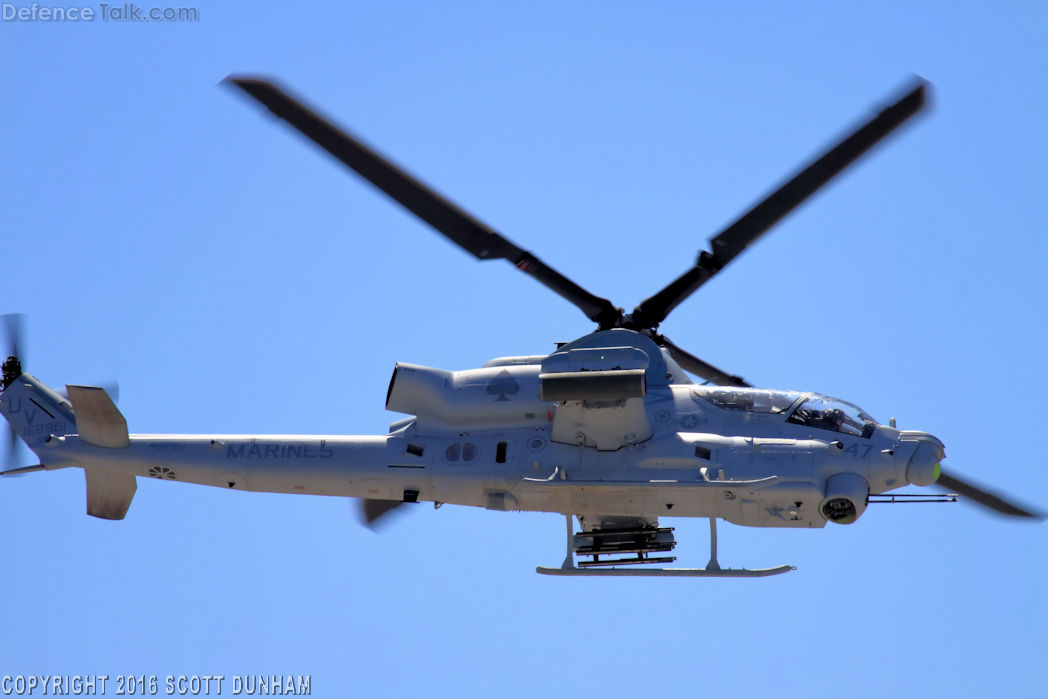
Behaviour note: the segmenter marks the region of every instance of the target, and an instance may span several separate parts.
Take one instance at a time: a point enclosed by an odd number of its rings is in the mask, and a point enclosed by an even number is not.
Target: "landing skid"
[[[795,570],[796,566],[786,565],[763,569],[722,569],[717,560],[717,541],[716,518],[710,517],[711,537],[711,558],[706,568],[640,568],[612,566],[607,568],[577,567],[574,563],[573,527],[571,515],[567,515],[567,555],[561,567],[553,568],[540,566],[536,568],[536,573],[558,576],[653,577],[707,577],[730,578],[751,578],[778,575]]]
[[[737,578],[765,577],[784,573],[797,569],[793,566],[785,565],[779,567],[764,569],[714,569],[692,568],[625,568],[587,569],[574,567],[562,568],[536,567],[536,571],[541,574],[559,576],[622,576],[645,577],[704,577]]]

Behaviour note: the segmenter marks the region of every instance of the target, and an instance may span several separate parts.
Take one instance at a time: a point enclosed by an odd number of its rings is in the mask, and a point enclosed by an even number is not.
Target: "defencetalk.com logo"
[[[71,6],[48,6],[35,2],[23,5],[4,1],[0,6],[0,19],[5,22],[79,23],[86,22],[198,22],[200,18],[199,8],[194,7],[142,7],[135,3],[99,3],[95,5]]]

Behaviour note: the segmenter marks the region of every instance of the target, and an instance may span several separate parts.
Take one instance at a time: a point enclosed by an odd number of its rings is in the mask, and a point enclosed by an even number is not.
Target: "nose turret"
[[[906,469],[906,478],[912,485],[927,486],[936,482],[940,476],[941,470],[940,463],[945,456],[945,448],[941,440],[928,433],[913,431],[903,431],[900,436],[902,441],[918,442]]]

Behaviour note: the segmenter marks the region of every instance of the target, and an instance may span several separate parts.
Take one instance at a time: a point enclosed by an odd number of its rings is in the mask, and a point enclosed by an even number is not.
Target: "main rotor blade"
[[[712,252],[702,251],[694,267],[686,272],[663,289],[637,306],[632,315],[633,325],[639,328],[656,327],[677,306],[768,230],[864,153],[920,110],[925,102],[926,82],[919,80],[905,96],[881,112],[802,170],[771,194],[710,240]]]
[[[1002,496],[990,490],[981,487],[954,475],[948,475],[944,470],[939,477],[935,484],[1003,515],[1009,516],[1031,518],[1041,521],[1045,520],[1045,514],[1027,509],[1007,500]]]
[[[0,471],[0,477],[16,477],[24,475],[28,473],[44,470],[46,468],[42,463],[37,465],[28,466],[10,469],[4,471]]]
[[[373,150],[357,138],[331,123],[274,84],[263,79],[229,75],[225,81],[235,85],[375,186],[441,233],[480,260],[505,259],[581,309],[590,319],[610,328],[621,316],[621,312],[609,300],[592,294],[547,265],[530,252],[522,249]]]
[[[671,356],[682,368],[715,384],[720,385],[744,387],[752,386],[739,376],[729,374],[715,367],[684,350],[671,341],[668,337],[661,335],[658,340],[668,351]]]

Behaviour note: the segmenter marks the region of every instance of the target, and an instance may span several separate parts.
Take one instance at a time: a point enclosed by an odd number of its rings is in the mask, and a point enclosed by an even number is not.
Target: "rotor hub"
[[[22,375],[22,369],[21,364],[18,358],[14,356],[9,356],[3,363],[1,368],[2,372],[2,384],[4,391],[16,380]]]

